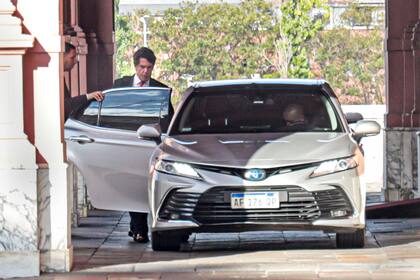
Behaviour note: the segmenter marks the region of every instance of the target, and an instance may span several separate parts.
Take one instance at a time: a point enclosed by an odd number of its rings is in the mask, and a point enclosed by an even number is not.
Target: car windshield
[[[238,91],[230,90],[223,92],[205,92],[193,93],[184,104],[172,128],[170,134],[174,135],[181,134],[237,133],[262,132],[342,132],[343,128],[337,116],[337,112],[328,97],[320,91],[314,90],[275,90],[271,89],[266,91],[249,89]]]

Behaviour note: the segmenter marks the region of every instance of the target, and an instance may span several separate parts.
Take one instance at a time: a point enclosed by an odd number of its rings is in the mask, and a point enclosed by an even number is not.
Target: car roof
[[[321,79],[234,79],[230,80],[223,80],[203,81],[195,82],[186,90],[182,96],[180,104],[181,106],[191,95],[199,93],[224,91],[226,89],[240,89],[244,87],[256,88],[261,89],[265,87],[274,89],[277,88],[294,88],[321,89],[328,95],[336,98],[335,94],[329,85],[325,80]]]
[[[308,79],[237,79],[233,80],[226,80],[204,81],[196,82],[191,86],[194,88],[205,88],[210,87],[229,86],[252,85],[287,85],[310,86],[320,86],[326,84],[326,80]]]

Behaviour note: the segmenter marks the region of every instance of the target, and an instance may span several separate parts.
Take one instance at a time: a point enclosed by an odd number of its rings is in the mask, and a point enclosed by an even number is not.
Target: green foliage
[[[249,77],[253,74],[265,72],[268,67],[262,56],[263,50],[268,47],[266,42],[273,32],[276,17],[271,3],[261,0],[243,1],[240,5],[232,5],[220,2],[220,3],[204,5],[190,2],[184,3],[181,9],[170,9],[165,12],[161,20],[154,21],[150,43],[152,47],[167,55],[169,59],[163,60],[161,74],[164,79],[176,78],[179,88],[185,88],[188,79],[199,80],[206,80]]]
[[[255,75],[277,77],[306,77],[310,76],[310,70],[304,43],[311,39],[322,26],[322,19],[313,19],[310,14],[313,8],[322,8],[325,0],[290,0],[283,3],[280,8],[270,1],[258,0],[245,0],[238,5],[227,4],[222,2],[213,4],[202,4],[190,2],[185,2],[180,9],[172,9],[166,10],[161,20],[154,21],[151,27],[153,31],[150,43],[153,48],[169,56],[162,62],[160,75],[163,79],[177,81],[171,84],[181,90],[185,88],[188,80],[206,80],[236,78],[246,78]],[[293,15],[289,16],[291,10]]]
[[[222,2],[211,4],[201,4],[197,2],[184,2],[180,8],[167,10],[159,17],[149,16],[148,21],[149,28],[148,41],[149,45],[156,53],[158,58],[153,75],[174,88],[175,97],[186,88],[190,81],[237,78],[247,78],[256,75],[266,78],[288,77],[303,78],[314,77],[326,79],[333,85],[342,103],[383,103],[384,81],[383,30],[372,24],[372,15],[374,8],[351,5],[341,18],[349,25],[366,24],[369,30],[357,31],[343,28],[323,31],[323,27],[329,18],[326,0],[280,0],[276,1],[258,0],[243,0],[239,5],[233,5]],[[143,45],[143,27],[139,19],[149,12],[137,9],[132,15],[116,15],[116,37],[117,51],[116,56],[117,76],[133,74],[132,56],[137,47]]]
[[[290,43],[291,47],[291,59],[288,71],[289,77],[303,78],[307,78],[311,76],[309,62],[307,58],[307,54],[306,43],[318,33],[322,28],[328,18],[328,13],[321,17],[311,16],[311,12],[315,10],[322,11],[320,10],[327,11],[324,0],[288,0],[280,5],[281,15],[280,23],[278,26],[281,28],[284,35]]]
[[[127,75],[131,72],[131,60],[129,56],[131,54],[130,50],[133,44],[135,36],[134,32],[129,32],[129,17],[122,15],[117,15],[116,20],[116,29],[115,33],[116,43],[116,64],[117,78],[122,76]]]
[[[116,50],[116,67],[117,77],[121,77],[127,75],[132,75],[134,71],[133,62],[132,58],[134,53],[137,48],[143,45],[143,38],[142,33],[143,27],[140,18],[145,15],[149,15],[150,13],[144,10],[137,10],[134,14],[124,15],[116,14],[116,20],[115,24],[116,26],[115,30]]]
[[[120,14],[119,13],[119,8],[120,0],[114,0],[114,10],[116,15]]]
[[[352,26],[367,26],[368,28],[375,23],[373,16],[375,13],[380,14],[379,7],[369,6],[360,6],[355,3],[351,3],[341,16],[342,21],[346,24]],[[379,18],[377,24],[383,24],[383,18]]]
[[[351,4],[341,17],[344,23],[350,26],[364,26],[364,29],[337,28],[320,32],[319,35],[310,42],[309,47],[312,51],[310,58],[312,61],[312,73],[317,77],[326,79],[332,84],[339,98],[340,102],[347,104],[384,104],[384,98],[385,73],[384,68],[384,34],[383,21],[374,22],[373,14],[381,15],[381,10],[377,7],[359,6],[355,4]]]
[[[185,88],[188,80],[205,80],[249,77],[256,74],[261,76],[286,77],[290,75],[294,77],[306,77],[310,75],[306,49],[304,43],[311,39],[322,26],[322,20],[311,18],[310,13],[313,8],[321,8],[325,0],[290,0],[283,3],[280,7],[274,6],[273,2],[261,0],[245,0],[238,5],[232,5],[221,2],[213,4],[201,4],[190,2],[185,2],[180,9],[167,9],[161,19],[150,18],[149,24],[151,32],[149,44],[157,52],[166,56],[158,67],[157,71],[161,79],[168,81],[172,85],[181,90]],[[132,72],[131,57],[136,46],[142,39],[141,35],[142,29],[141,24],[137,24],[138,20],[146,11],[137,11],[130,16],[118,15],[116,25],[117,57],[117,70],[118,76],[126,75]]]
[[[324,78],[330,82],[335,88],[341,102],[348,104],[381,104],[385,101],[383,96],[384,88],[384,63],[383,34],[383,30],[370,30],[358,31],[346,29],[335,29],[321,32],[318,37],[311,42],[311,48],[314,50],[312,55],[313,63],[313,71],[316,76]]]

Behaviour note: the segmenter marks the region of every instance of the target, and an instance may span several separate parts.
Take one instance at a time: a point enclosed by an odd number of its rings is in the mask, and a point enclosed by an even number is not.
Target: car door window
[[[98,123],[98,117],[100,105],[100,103],[96,101],[92,101],[90,104],[78,118],[76,115],[76,119],[77,119],[80,121],[90,125],[97,125]]]
[[[95,101],[88,106],[78,120],[88,124],[106,128],[129,130],[136,131],[142,124],[160,124],[165,128],[170,118],[169,111],[170,89],[142,88],[128,88],[124,89],[113,89],[105,92],[105,97],[103,101],[99,103]]]
[[[108,92],[102,104],[99,120],[99,126],[103,127],[130,130],[137,130],[141,125],[159,123],[161,119],[168,115],[169,90],[160,90],[152,89],[148,90],[130,89],[128,90],[119,90]]]

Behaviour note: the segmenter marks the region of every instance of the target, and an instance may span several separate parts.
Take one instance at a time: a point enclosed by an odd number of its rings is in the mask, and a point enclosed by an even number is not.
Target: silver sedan
[[[365,212],[365,193],[363,152],[358,144],[361,138],[379,133],[380,127],[376,122],[362,120],[357,114],[344,115],[334,93],[325,81],[313,80],[261,80],[202,81],[187,89],[173,117],[168,112],[170,91],[156,88],[110,90],[103,103],[86,110],[83,115],[66,123],[66,138],[69,144],[69,159],[77,165],[85,177],[93,205],[99,208],[121,210],[152,211],[152,246],[154,250],[178,250],[182,242],[193,232],[219,232],[259,230],[321,230],[337,233],[337,248],[364,247]],[[122,95],[129,93],[137,95],[123,105],[106,109],[110,97],[118,93]],[[353,131],[348,127],[349,122],[357,122]],[[84,119],[93,118],[95,123],[87,124]]]

